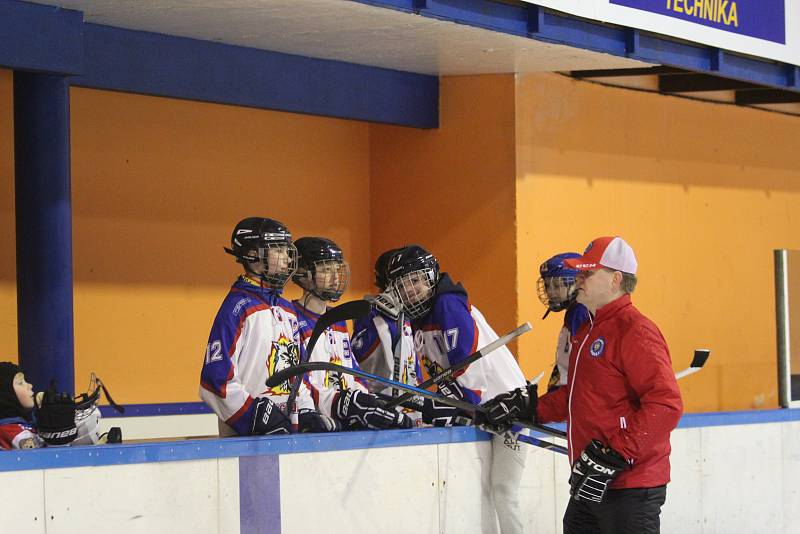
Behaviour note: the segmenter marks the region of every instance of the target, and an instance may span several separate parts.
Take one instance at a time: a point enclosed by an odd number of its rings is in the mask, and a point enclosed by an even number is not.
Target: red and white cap
[[[565,260],[564,264],[569,268],[585,271],[598,269],[604,267],[630,274],[636,274],[638,265],[636,258],[632,249],[622,238],[615,236],[598,237],[588,245],[581,257]]]

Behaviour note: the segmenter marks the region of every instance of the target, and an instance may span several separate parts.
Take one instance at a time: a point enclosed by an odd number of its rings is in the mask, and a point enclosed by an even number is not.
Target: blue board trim
[[[72,74],[81,72],[83,68],[83,12],[11,0],[0,0],[0,65],[10,69],[59,74]]]
[[[10,471],[177,461],[330,451],[484,441],[491,439],[490,435],[473,427],[433,428],[371,432],[343,432],[328,434],[306,434],[283,436],[183,440],[151,443],[86,446],[7,451],[0,451],[0,471]],[[678,426],[684,428],[795,422],[800,420],[800,409],[685,414]],[[564,431],[565,424],[551,425]],[[534,432],[535,437],[547,437],[540,433]]]
[[[148,404],[128,404],[124,405],[125,410],[124,414],[120,414],[110,406],[105,405],[99,407],[102,416],[106,418],[115,417],[164,416],[200,414],[212,413],[211,409],[205,404],[201,402],[182,402],[180,403]]]
[[[223,439],[189,440],[153,443],[83,446],[6,451],[0,451],[0,472],[37,469],[45,469],[210,459],[217,458],[335,451],[344,450],[484,441],[490,440],[490,435],[472,427],[458,427],[333,433],[329,434],[301,434],[285,436],[244,437]]]
[[[438,127],[438,77],[267,51],[178,37],[91,24],[85,24],[85,73],[72,79],[72,84],[78,86],[317,115],[425,128]]]

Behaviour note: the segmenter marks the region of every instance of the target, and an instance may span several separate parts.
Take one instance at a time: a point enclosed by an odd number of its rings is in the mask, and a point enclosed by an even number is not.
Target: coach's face
[[[592,271],[582,271],[578,273],[576,277],[577,301],[587,307],[593,315],[596,310],[614,300],[620,295],[620,286],[622,275],[619,271],[615,271],[604,268]]]

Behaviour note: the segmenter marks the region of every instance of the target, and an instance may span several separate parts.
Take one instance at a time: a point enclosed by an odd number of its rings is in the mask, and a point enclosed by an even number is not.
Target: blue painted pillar
[[[16,71],[14,75],[14,121],[18,330],[19,360],[28,380],[37,390],[45,389],[54,378],[60,391],[74,392],[73,284],[69,117],[69,85],[66,77]]]

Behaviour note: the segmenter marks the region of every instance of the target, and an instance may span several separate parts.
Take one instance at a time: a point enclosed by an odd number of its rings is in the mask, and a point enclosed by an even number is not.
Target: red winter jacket
[[[568,420],[569,455],[571,464],[592,439],[598,439],[624,456],[632,465],[631,469],[620,474],[612,484],[612,488],[642,488],[659,486],[670,482],[670,433],[677,425],[683,410],[680,394],[665,340],[656,325],[639,312],[632,304],[629,295],[625,295],[597,310],[596,316],[581,327],[574,338],[570,359],[567,385],[540,398],[537,407],[537,420],[541,423]]]

